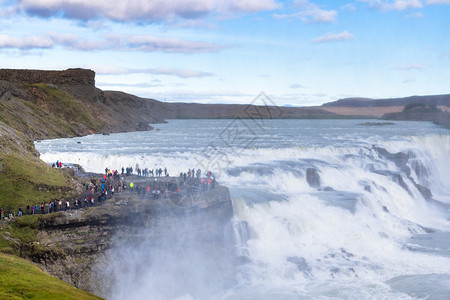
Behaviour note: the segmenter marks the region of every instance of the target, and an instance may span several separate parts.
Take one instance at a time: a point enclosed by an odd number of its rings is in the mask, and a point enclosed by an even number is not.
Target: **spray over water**
[[[130,298],[177,299],[268,299],[365,298],[410,299],[418,298],[443,299],[449,295],[450,259],[450,192],[448,184],[450,165],[450,134],[430,123],[400,122],[389,128],[358,126],[358,120],[271,120],[265,134],[239,150],[222,147],[228,161],[222,161],[219,182],[230,189],[234,214],[231,224],[223,224],[225,241],[213,242],[218,248],[208,248],[203,238],[198,237],[208,216],[187,214],[182,217],[173,217],[166,211],[157,212],[161,221],[136,234],[128,243],[113,250],[111,271],[116,279],[110,299]],[[68,161],[81,164],[86,170],[99,172],[107,166],[114,168],[125,166],[166,166],[173,175],[196,166],[195,162],[202,161],[203,149],[216,140],[229,120],[177,120],[158,126],[161,131],[86,137],[75,140],[44,141],[36,145],[45,161]],[[208,135],[191,135],[190,132],[204,132],[201,128],[208,128]],[[221,252],[229,246],[233,252]]]

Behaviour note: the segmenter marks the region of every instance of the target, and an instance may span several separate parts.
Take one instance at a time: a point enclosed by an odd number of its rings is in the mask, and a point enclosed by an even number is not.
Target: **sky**
[[[290,0],[170,0],[0,0],[0,68],[58,70],[70,68],[87,68],[96,71],[96,86],[104,90],[119,90],[139,96],[169,102],[226,103],[249,104],[263,91],[277,105],[312,106],[349,97],[385,98],[450,93],[450,0]]]

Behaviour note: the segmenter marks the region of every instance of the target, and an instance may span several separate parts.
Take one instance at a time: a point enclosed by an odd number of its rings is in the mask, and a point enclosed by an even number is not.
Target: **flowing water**
[[[147,280],[148,286],[132,287],[128,284],[116,288],[114,295],[126,295],[128,299],[178,298],[187,299],[450,299],[450,132],[427,122],[399,122],[385,126],[363,126],[364,120],[171,120],[166,124],[157,124],[154,131],[90,136],[79,138],[40,141],[35,144],[43,160],[50,163],[60,161],[80,164],[87,171],[103,172],[104,168],[119,169],[123,167],[166,167],[173,176],[192,168],[212,171],[220,183],[229,187],[234,207],[234,237],[232,245],[241,262],[233,272],[234,284],[209,290],[208,274],[202,274],[202,281],[188,284],[204,286],[205,290],[197,293],[177,281],[171,282],[178,293],[165,293],[166,285],[158,285],[161,280],[155,272]],[[207,270],[214,269],[213,263],[208,258],[208,268],[202,266],[202,258],[197,255],[189,268]],[[134,272],[143,272],[139,270],[127,270],[128,277]],[[163,272],[166,280],[170,280],[170,272]]]

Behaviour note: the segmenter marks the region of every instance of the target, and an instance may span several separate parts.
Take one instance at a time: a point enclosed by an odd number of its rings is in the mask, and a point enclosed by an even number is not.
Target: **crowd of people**
[[[161,169],[163,168],[148,169],[150,168],[139,168],[139,166],[136,166],[136,175],[144,177],[161,177],[164,172],[164,176],[168,178],[169,174],[167,170],[167,168]],[[122,167],[121,172],[122,175],[124,175],[128,176],[133,175],[133,171],[134,171],[132,167],[128,167],[126,168]],[[117,172],[117,174],[119,174],[117,170],[113,172]]]
[[[0,219],[19,217],[23,215],[30,215],[43,214],[97,206],[104,204],[107,199],[113,197],[116,192],[122,192],[127,190],[127,185],[124,180],[124,176],[137,175],[143,177],[154,177],[155,181],[146,181],[144,185],[131,182],[128,185],[129,192],[136,193],[141,199],[146,197],[156,199],[174,197],[201,191],[208,189],[215,188],[216,181],[211,171],[207,171],[205,179],[201,177],[202,173],[200,169],[188,169],[187,172],[181,172],[178,180],[172,180],[158,181],[156,177],[170,177],[167,168],[141,169],[138,167],[135,169],[137,174],[133,174],[133,167],[126,168],[122,167],[120,174],[118,170],[111,170],[105,167],[105,173],[101,179],[93,179],[86,185],[86,189],[84,193],[78,197],[71,200],[56,199],[39,204],[27,205],[25,211],[20,206],[16,215],[13,210],[6,211],[0,207]],[[54,167],[62,167],[61,161],[58,161]]]

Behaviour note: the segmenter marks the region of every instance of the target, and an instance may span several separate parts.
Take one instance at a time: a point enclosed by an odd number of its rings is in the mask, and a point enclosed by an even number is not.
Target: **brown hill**
[[[450,112],[443,111],[434,105],[429,105],[421,103],[413,103],[405,106],[401,112],[392,113],[388,113],[382,116],[382,119],[389,120],[395,120],[418,121],[429,121],[439,125],[450,129]]]
[[[409,104],[418,103],[424,103],[428,105],[443,106],[450,106],[450,94],[445,95],[418,96],[413,96],[401,98],[378,99],[362,98],[349,98],[341,99],[336,101],[323,104],[322,107],[378,107],[401,106],[403,107]]]
[[[381,117],[388,113],[394,113],[401,112],[405,106],[416,103],[420,103],[428,105],[433,105],[438,107],[444,111],[450,111],[450,95],[433,95],[431,96],[415,96],[400,98],[381,99],[359,98],[346,98],[324,104],[318,108],[341,115],[369,117]]]

